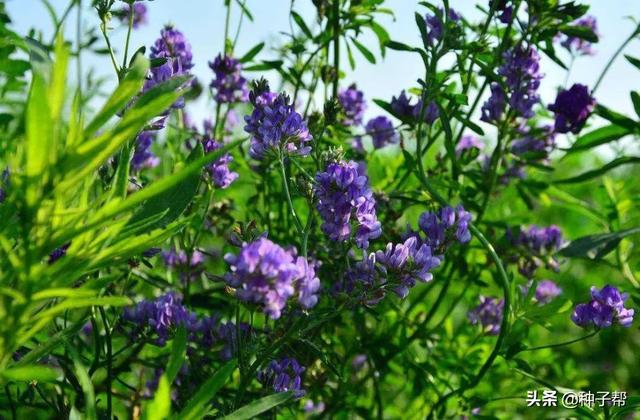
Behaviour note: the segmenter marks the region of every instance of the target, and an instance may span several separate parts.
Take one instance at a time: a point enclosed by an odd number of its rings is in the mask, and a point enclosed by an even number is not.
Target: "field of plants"
[[[0,419],[304,419],[633,419],[640,407],[640,281],[640,54],[639,4],[629,0],[629,19],[619,21],[618,33],[600,33],[597,16],[580,0],[477,0],[472,19],[457,7],[468,0],[411,1],[412,42],[401,41],[386,24],[399,17],[398,0],[273,0],[274,11],[287,18],[289,31],[267,33],[249,49],[237,42],[256,29],[254,10],[262,0],[213,0],[223,26],[211,25],[209,56],[199,56],[185,29],[167,21],[146,46],[139,35],[161,9],[188,8],[191,0],[0,0]],[[360,64],[380,66],[391,54],[421,75],[389,98],[359,87]],[[619,103],[604,103],[598,97],[614,63],[632,72]],[[592,64],[601,36],[615,40],[617,47],[601,67]],[[29,8],[47,10],[47,31],[29,16]],[[195,77],[195,63],[208,65],[208,78]],[[575,68],[588,69],[589,78],[570,78]]]

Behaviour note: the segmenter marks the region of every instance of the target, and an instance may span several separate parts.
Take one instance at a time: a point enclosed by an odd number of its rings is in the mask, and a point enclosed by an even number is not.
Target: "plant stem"
[[[112,63],[113,66],[115,70],[119,81],[120,81],[121,77],[120,70],[116,61],[116,60],[110,41],[106,31],[106,21],[102,20],[100,27],[103,36],[107,45],[107,46]]]
[[[105,333],[107,352],[106,356],[107,360],[107,379],[106,377],[107,385],[107,410],[106,417],[110,419],[112,416],[112,385],[111,387],[112,379],[112,348],[111,333],[109,325],[107,319],[106,314],[103,307],[99,307],[99,309],[105,330]]]
[[[283,181],[284,188],[287,201],[290,211],[293,217],[294,223],[298,233],[302,237],[303,233],[304,235],[304,230],[297,215],[293,205],[285,170],[284,161],[282,157],[280,157],[279,162],[280,170]]]
[[[519,352],[535,351],[550,348],[556,348],[561,347],[579,342],[587,339],[592,337],[597,334],[600,330],[596,330],[589,334],[576,339],[564,342],[533,347],[524,349]]]
[[[333,0],[333,42],[334,64],[335,77],[333,81],[332,92],[333,98],[337,98],[338,94],[339,75],[340,61],[340,0]]]
[[[130,41],[130,37],[132,32],[134,19],[134,9],[133,4],[129,4],[129,10],[128,29],[126,38],[124,54],[122,67],[124,70],[127,66],[128,57],[128,53]]]
[[[620,46],[612,56],[607,63],[597,80],[591,93],[594,94],[598,88],[607,72],[608,72],[613,63],[618,56],[634,38],[640,34],[640,25],[638,25],[634,31]]]

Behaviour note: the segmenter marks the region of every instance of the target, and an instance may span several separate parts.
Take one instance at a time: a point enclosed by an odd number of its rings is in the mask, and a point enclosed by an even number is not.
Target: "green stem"
[[[112,64],[116,72],[119,81],[121,78],[120,70],[119,68],[112,48],[111,43],[106,31],[106,21],[102,20],[100,27],[103,36],[107,45],[107,49],[108,49]]]
[[[473,235],[477,238],[488,252],[498,269],[498,280],[503,292],[504,304],[500,331],[494,347],[488,358],[474,377],[463,385],[440,398],[433,407],[428,417],[433,419],[438,410],[450,397],[464,393],[468,389],[475,387],[482,379],[492,366],[499,354],[508,333],[509,328],[511,303],[509,280],[500,258],[491,244],[477,228],[474,224],[470,224],[469,229]]]
[[[592,337],[597,334],[600,330],[596,330],[589,334],[576,339],[564,342],[553,344],[544,345],[535,347],[527,348],[520,351],[520,352],[524,352],[535,351],[545,349],[556,348],[565,346],[573,344],[587,339]]]
[[[333,81],[332,92],[333,98],[337,98],[338,94],[339,75],[340,61],[340,0],[333,0],[333,42],[334,64],[335,78]]]
[[[304,234],[304,230],[301,224],[293,205],[285,170],[284,161],[282,157],[280,157],[279,162],[280,170],[283,181],[284,188],[287,201],[290,211],[293,217],[294,223],[298,233],[302,237]]]
[[[612,56],[607,63],[597,80],[592,91],[592,94],[595,93],[604,78],[604,77],[609,70],[615,60],[619,55],[634,38],[640,34],[640,25],[638,25],[634,31],[620,46]]]
[[[128,29],[126,38],[124,54],[122,67],[124,70],[127,66],[128,58],[128,53],[131,35],[133,27],[134,17],[134,9],[133,4],[129,4],[129,10]]]

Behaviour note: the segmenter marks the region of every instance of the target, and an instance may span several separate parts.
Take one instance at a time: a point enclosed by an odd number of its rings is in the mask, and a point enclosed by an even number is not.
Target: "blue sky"
[[[149,23],[133,34],[132,43],[135,48],[153,43],[165,23],[172,23],[183,32],[192,44],[195,63],[194,73],[206,85],[212,76],[207,64],[223,47],[224,17],[223,0],[157,0],[149,3]],[[640,0],[585,0],[591,7],[590,14],[597,16],[601,39],[595,56],[578,58],[573,67],[569,81],[592,85],[611,55],[633,28],[635,24],[624,17],[631,15],[640,20]],[[376,65],[369,64],[356,51],[357,68],[352,73],[349,69],[344,85],[354,81],[366,92],[367,98],[389,98],[403,89],[414,85],[422,70],[417,55],[388,51],[386,59]],[[264,41],[268,44],[260,56],[266,58],[270,53],[267,48],[277,45],[280,31],[289,31],[288,11],[291,0],[248,0],[247,4],[255,18],[254,22],[245,21],[236,49],[237,55],[241,55],[257,43]],[[623,112],[633,112],[628,94],[631,89],[640,90],[640,75],[624,58],[620,57],[599,89],[597,99],[606,105]],[[385,4],[395,12],[395,19],[390,16],[381,16],[381,23],[387,28],[393,39],[414,45],[419,37],[414,21],[414,11],[419,10],[423,13],[425,9],[417,5],[417,1],[401,0],[388,0]],[[8,8],[15,30],[24,35],[33,27],[41,29],[48,38],[52,32],[52,23],[41,0],[8,0]],[[544,102],[552,102],[557,86],[564,84],[565,72],[551,61],[544,59],[541,70],[547,75],[540,89]],[[84,60],[84,68],[95,67],[97,74],[108,75],[113,71],[107,56],[87,56]],[[479,15],[472,0],[451,0],[450,5],[471,20],[477,19]],[[310,0],[294,0],[294,8],[309,22],[313,22],[314,9]],[[212,114],[212,106],[201,101],[193,112],[197,120]],[[124,43],[125,31],[114,21],[113,44],[121,47]],[[624,52],[640,58],[640,41],[635,40]],[[87,27],[98,22],[95,14],[88,7],[83,25]],[[69,0],[49,0],[60,15]],[[69,39],[73,39],[75,15],[66,27]],[[366,45],[377,46],[377,41],[371,36],[364,36]],[[372,116],[381,111],[371,103],[367,116]],[[240,13],[236,7],[232,16],[232,29]],[[87,5],[91,0],[83,0]]]

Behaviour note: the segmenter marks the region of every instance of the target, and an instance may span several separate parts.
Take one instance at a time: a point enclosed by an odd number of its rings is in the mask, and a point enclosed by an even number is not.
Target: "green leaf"
[[[559,251],[560,256],[593,259],[598,259],[602,258],[612,251],[624,237],[638,233],[640,233],[640,227],[636,227],[617,232],[591,235],[579,238],[573,241],[568,245]]]
[[[596,43],[599,41],[598,37],[591,28],[584,26],[574,25],[576,26],[565,25],[561,25],[558,29],[562,33],[571,37],[575,37],[591,42]]]
[[[184,92],[176,91],[189,79],[184,77],[176,77],[153,87],[137,100],[134,106],[129,109],[116,127],[91,140],[78,145],[76,149],[69,152],[66,158],[62,163],[61,173],[67,175],[57,186],[58,191],[64,191],[73,188],[83,178],[96,169],[119,149],[126,141],[131,140],[145,127],[150,120],[158,116],[172,105]]]
[[[253,419],[258,415],[267,411],[289,400],[293,397],[293,393],[289,391],[272,395],[258,399],[247,405],[224,417],[223,420],[242,420]]]
[[[640,117],[640,95],[637,91],[632,91],[630,94],[632,102],[634,106],[634,110],[635,110],[637,116]]]
[[[65,44],[62,32],[61,30],[56,38],[55,51],[55,60],[52,77],[49,88],[49,102],[51,109],[51,118],[55,121],[59,118],[64,103],[67,73],[67,67],[70,55],[70,51],[68,45]]]
[[[638,132],[640,129],[640,124],[632,119],[625,116],[621,114],[611,110],[601,105],[597,105],[595,111],[596,114],[609,121],[615,124],[626,128],[630,131],[634,132]]]
[[[368,25],[375,34],[378,39],[380,48],[381,55],[384,59],[386,52],[386,44],[390,41],[390,36],[386,29],[373,20]]]
[[[284,62],[281,60],[263,60],[262,63],[251,66],[244,68],[245,71],[259,71],[276,70],[281,68]]]
[[[567,152],[569,154],[590,149],[619,139],[630,133],[628,129],[615,124],[610,124],[610,125],[602,127],[583,135],[577,139],[575,143],[571,146]]]
[[[85,138],[89,138],[105,125],[107,121],[119,112],[131,101],[133,97],[139,93],[143,86],[149,66],[149,61],[143,56],[137,56],[135,61],[118,87],[94,118],[85,129]]]
[[[633,57],[629,55],[625,55],[625,58],[634,66],[639,70],[640,70],[640,59]]]
[[[374,54],[362,44],[355,39],[355,38],[351,37],[351,40],[356,47],[362,54],[370,63],[375,64],[376,60]]]
[[[153,399],[146,407],[144,411],[146,420],[158,420],[168,418],[171,410],[171,405],[170,384],[165,374],[160,377],[158,388],[156,391]]]
[[[177,331],[173,340],[172,352],[169,359],[165,374],[170,384],[172,383],[180,369],[184,363],[186,357],[187,339],[187,332],[185,327],[181,326]]]
[[[85,412],[84,414],[86,419],[96,419],[95,394],[93,384],[86,368],[82,363],[75,348],[70,345],[65,345],[74,363],[74,372],[83,391],[85,403]]]
[[[347,55],[351,70],[355,70],[356,65],[352,50],[349,43],[347,42],[345,43],[347,51]]]
[[[393,50],[402,51],[406,51],[415,52],[416,50],[415,48],[411,47],[410,46],[403,43],[391,40],[390,40],[386,43],[386,47]]]
[[[261,42],[248,51],[245,55],[240,58],[239,60],[241,63],[245,63],[249,62],[264,48],[265,44],[264,42]]]
[[[48,171],[50,157],[52,153],[54,134],[50,108],[47,101],[46,86],[43,76],[34,71],[26,112],[26,134],[27,140],[25,162],[25,171],[27,188],[26,193],[27,204],[32,207],[39,199],[41,186],[46,180],[46,175]]]
[[[293,11],[291,11],[291,15],[298,26],[302,31],[309,39],[313,39],[313,35],[309,28],[306,24],[304,20],[297,12]]]
[[[34,381],[45,382],[53,382],[62,375],[59,372],[52,368],[44,366],[29,365],[27,366],[13,367],[0,371],[0,375],[7,381],[28,382]]]
[[[640,157],[625,156],[616,159],[608,163],[600,168],[588,171],[576,176],[568,178],[557,180],[553,183],[560,184],[564,184],[577,183],[587,181],[600,176],[613,169],[623,165],[640,163]]]
[[[222,367],[210,378],[201,386],[194,396],[190,399],[185,407],[180,413],[175,416],[176,420],[182,420],[201,419],[208,411],[208,402],[212,400],[216,394],[225,384],[231,377],[236,367],[237,360],[233,359]]]
[[[161,215],[162,216],[149,226],[145,226],[146,231],[165,226],[180,216],[191,202],[198,190],[200,184],[201,172],[193,172],[178,183],[170,188],[155,196],[146,201],[138,211],[133,215],[127,226],[132,226],[150,218],[156,218]],[[204,154],[202,145],[199,143],[191,153],[187,160],[187,164],[192,163],[202,158]]]

